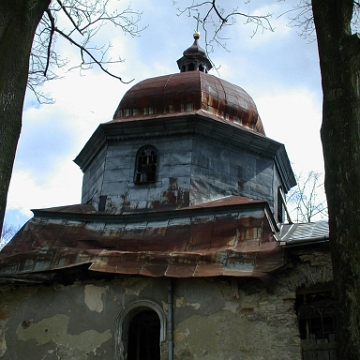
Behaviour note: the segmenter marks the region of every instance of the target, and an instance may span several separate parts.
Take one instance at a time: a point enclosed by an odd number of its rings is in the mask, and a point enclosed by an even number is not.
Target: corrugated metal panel
[[[318,222],[286,224],[281,225],[280,230],[277,236],[278,240],[289,246],[293,245],[297,245],[305,243],[313,243],[316,241],[327,241],[329,238],[329,227],[327,221],[318,221]]]

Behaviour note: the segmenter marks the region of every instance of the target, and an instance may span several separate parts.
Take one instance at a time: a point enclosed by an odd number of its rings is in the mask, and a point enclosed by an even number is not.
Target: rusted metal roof
[[[92,271],[116,274],[135,274],[153,277],[200,277],[217,276],[260,277],[284,265],[284,256],[283,249],[273,235],[274,224],[267,203],[240,197],[230,197],[210,203],[178,210],[116,216],[95,212],[93,208],[86,205],[78,205],[66,207],[38,210],[34,211],[35,216],[25,225],[0,254],[0,278],[4,279],[74,267],[86,264]]]
[[[216,77],[200,71],[188,71],[180,73],[153,78],[142,81],[132,87],[123,97],[114,115],[114,121],[125,121],[133,119],[151,119],[155,118],[190,114],[201,110],[211,114],[218,118],[265,135],[264,129],[255,104],[253,100],[245,90],[238,86]]]

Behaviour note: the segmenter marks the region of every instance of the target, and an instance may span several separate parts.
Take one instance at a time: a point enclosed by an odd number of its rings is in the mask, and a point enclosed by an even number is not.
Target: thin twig
[[[66,8],[61,1],[62,0],[57,0],[57,1],[61,8],[64,12],[73,25],[76,30],[82,35],[83,35],[83,33],[79,27],[77,25],[72,17],[69,13]]]
[[[50,64],[51,52],[53,37],[55,30],[55,21],[50,10],[48,9],[47,8],[46,12],[49,18],[51,25],[50,29],[50,33],[49,40],[47,48],[47,54],[46,65],[44,71],[44,76],[46,77]]]
[[[93,61],[93,63],[97,64],[103,72],[104,72],[110,76],[115,78],[121,81],[122,83],[127,84],[131,83],[134,79],[131,80],[126,82],[122,80],[122,78],[110,72],[103,66],[102,62],[97,60],[93,54],[87,49],[72,38],[59,29],[55,27],[55,31],[65,38],[71,43],[80,49],[82,60],[83,58],[83,64],[87,64],[83,57],[83,53],[86,53]]]

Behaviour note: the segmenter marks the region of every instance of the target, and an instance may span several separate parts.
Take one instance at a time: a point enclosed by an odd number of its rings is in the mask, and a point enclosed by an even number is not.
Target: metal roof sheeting
[[[154,277],[164,276],[171,277],[243,276],[261,276],[284,265],[283,249],[273,236],[266,211],[267,203],[249,199],[232,197],[200,206],[174,211],[167,211],[150,214],[110,216],[95,218],[91,208],[76,207],[76,212],[71,213],[71,206],[38,211],[36,216],[27,223],[0,254],[0,278],[9,277],[72,267],[87,264],[92,271],[119,274],[135,274]]]
[[[287,246],[291,246],[304,244],[317,242],[328,241],[329,237],[329,227],[327,221],[320,221],[316,222],[287,224],[281,224],[279,233],[277,234],[277,238]]]
[[[255,104],[253,100],[245,90],[238,86],[230,83],[224,80],[200,71],[189,71],[180,73],[168,75],[147,79],[140,82],[129,89],[122,99],[113,117],[116,122],[121,121],[145,119],[151,120],[154,118],[181,115],[190,112],[194,112],[202,110],[211,114],[217,119],[220,119],[229,124],[233,124],[238,123],[240,127],[244,127],[264,135],[264,129]]]
[[[178,210],[158,211],[117,216],[96,212],[92,206],[84,205],[74,205],[33,211],[35,215],[4,248],[0,253],[0,281],[19,281],[40,282],[51,279],[54,271],[85,265],[91,271],[115,274],[129,274],[153,277],[173,277],[177,278],[192,277],[226,276],[266,278],[267,274],[280,268],[285,264],[284,252],[286,247],[315,244],[328,240],[328,225],[326,221],[300,224],[280,224],[279,232],[266,202],[234,196]]]

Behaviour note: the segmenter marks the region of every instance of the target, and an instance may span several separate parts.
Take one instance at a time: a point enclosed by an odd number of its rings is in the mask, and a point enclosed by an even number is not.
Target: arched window
[[[146,145],[138,150],[136,157],[135,172],[134,178],[134,182],[138,184],[143,183],[155,182],[156,180],[157,167],[158,151],[154,146],[150,145]]]
[[[156,303],[150,300],[139,300],[134,302],[122,311],[118,318],[116,332],[116,359],[123,360],[160,360],[160,344],[166,340],[166,315],[160,306]]]

